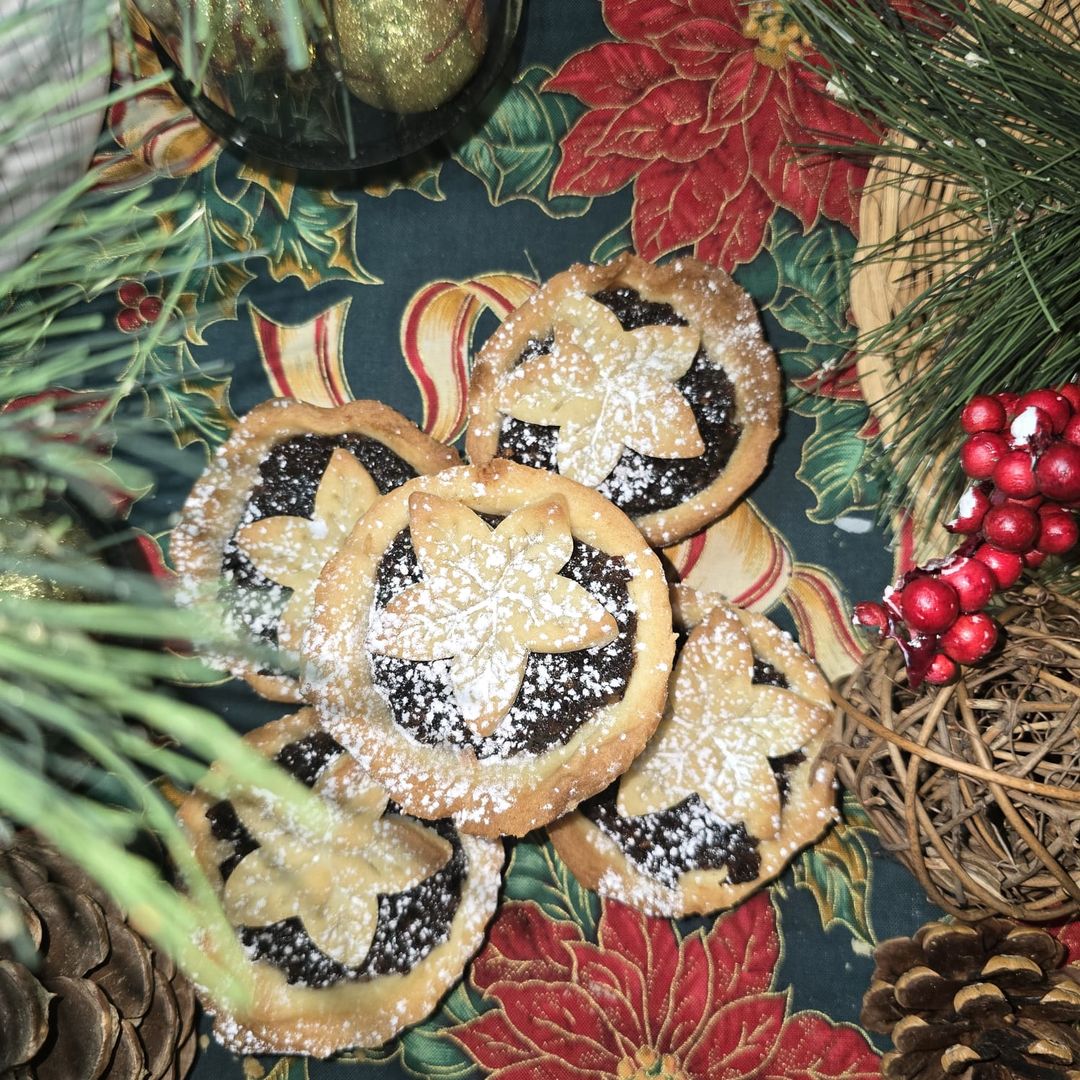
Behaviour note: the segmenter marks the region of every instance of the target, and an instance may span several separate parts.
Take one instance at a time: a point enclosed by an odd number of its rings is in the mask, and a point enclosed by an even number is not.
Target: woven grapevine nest
[[[966,668],[954,686],[910,689],[899,647],[891,640],[870,652],[837,697],[835,756],[840,780],[857,795],[877,828],[882,844],[914,873],[933,902],[964,921],[995,913],[1038,923],[1080,914],[1080,602],[1034,587],[1006,594],[1007,608],[997,615],[1005,630],[1002,650],[981,668]]]

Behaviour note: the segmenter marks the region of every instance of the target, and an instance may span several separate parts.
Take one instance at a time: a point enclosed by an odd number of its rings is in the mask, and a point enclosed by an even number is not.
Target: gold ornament
[[[487,44],[487,23],[483,0],[337,0],[333,5],[333,19],[346,84],[352,93],[367,104],[397,113],[412,113],[433,110],[454,96],[469,80],[480,63]]]

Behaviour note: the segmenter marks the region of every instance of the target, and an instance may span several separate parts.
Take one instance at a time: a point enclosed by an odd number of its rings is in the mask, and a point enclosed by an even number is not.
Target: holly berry
[[[126,281],[118,288],[118,295],[121,303],[129,307],[137,307],[141,300],[147,295],[147,291],[145,287],[142,283],[135,281]]]
[[[856,604],[853,611],[853,619],[856,624],[867,630],[873,630],[883,635],[889,631],[889,616],[884,606],[875,602],[865,601]]]
[[[998,636],[997,625],[993,618],[984,612],[975,612],[960,615],[941,637],[941,647],[948,656],[959,663],[972,664],[982,660],[995,646]]]
[[[982,561],[969,557],[959,557],[947,564],[940,572],[941,579],[954,588],[957,594],[960,610],[965,613],[979,610],[986,606],[998,586],[991,569]]]
[[[1041,492],[1049,498],[1062,502],[1070,502],[1080,499],[1080,447],[1067,442],[1057,441],[1043,452],[1035,466],[1035,474]]]
[[[1068,383],[1058,388],[1057,392],[1068,401],[1074,411],[1080,412],[1080,384],[1074,383]]]
[[[1036,549],[1032,549],[1023,554],[1022,559],[1025,567],[1032,569],[1036,569],[1041,566],[1047,557],[1046,553]]]
[[[935,685],[946,685],[952,682],[957,678],[959,671],[957,664],[950,658],[943,653],[937,653],[933,657],[924,677],[926,682]]]
[[[1056,435],[1061,433],[1072,414],[1073,408],[1068,400],[1061,394],[1050,389],[1046,388],[1031,391],[1022,395],[1017,404],[1017,415],[1019,416],[1027,406],[1034,406],[1040,409],[1049,417],[1053,431]]]
[[[1020,555],[999,549],[989,544],[984,544],[974,552],[973,557],[987,565],[997,582],[998,589],[1008,589],[1017,582],[1023,570],[1023,561]]]
[[[1016,405],[1020,398],[1019,394],[1009,391],[1003,391],[994,395],[1002,405],[1006,412],[1007,421],[1011,421],[1016,414]]]
[[[1017,403],[1017,412],[1008,429],[1010,444],[1014,447],[1025,447],[1034,442],[1039,442],[1050,437],[1053,431],[1053,421],[1050,415],[1040,407],[1033,405],[1023,405],[1023,399]]]
[[[138,303],[137,308],[139,315],[148,323],[153,323],[160,315],[163,309],[163,300],[157,296],[150,295],[145,297]]]
[[[1010,450],[995,465],[992,475],[993,484],[1001,491],[1013,498],[1024,499],[1034,496],[1038,493],[1038,486],[1035,477],[1031,454],[1025,450]]]
[[[998,461],[1009,451],[1009,446],[1003,436],[997,433],[985,431],[974,434],[966,440],[961,448],[960,455],[961,466],[966,474],[973,479],[986,479],[990,478]]]
[[[951,532],[966,534],[972,534],[978,531],[982,524],[983,519],[991,504],[989,496],[981,486],[973,485],[964,492],[958,503],[955,518],[944,527]]]
[[[116,314],[115,321],[117,326],[123,333],[135,333],[144,326],[144,322],[136,309],[131,307],[124,307]]]
[[[909,628],[926,633],[940,633],[953,623],[959,612],[959,601],[955,588],[939,578],[928,576],[923,576],[914,579],[904,586],[900,596],[900,610]]]
[[[1067,423],[1062,433],[1063,439],[1068,443],[1073,445],[1080,446],[1080,415],[1074,415]]]
[[[1074,515],[1063,510],[1054,510],[1041,515],[1041,528],[1037,543],[1038,550],[1043,553],[1053,555],[1061,555],[1072,549],[1080,539],[1080,529]]]
[[[984,518],[982,531],[986,539],[996,547],[1008,552],[1022,553],[1033,547],[1040,531],[1038,515],[1028,508],[1012,503],[1008,503],[990,509]]]
[[[1001,431],[1006,423],[1006,415],[1004,407],[998,399],[989,395],[977,395],[970,400],[961,413],[961,425],[967,434],[974,434],[983,431]]]

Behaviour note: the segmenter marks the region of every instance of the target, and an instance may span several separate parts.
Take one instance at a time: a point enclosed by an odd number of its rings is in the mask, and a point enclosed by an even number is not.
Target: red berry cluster
[[[118,297],[122,305],[115,318],[118,329],[125,333],[135,333],[156,321],[164,308],[162,297],[149,293],[142,283],[134,281],[126,281],[118,288]]]
[[[895,638],[904,650],[911,684],[952,682],[960,664],[973,664],[984,658],[997,643],[998,624],[982,610],[996,591],[1012,587],[1026,567],[1037,568],[1048,555],[1064,555],[1077,544],[1080,533],[1073,511],[1080,509],[1080,384],[1067,384],[1058,390],[1040,389],[1021,395],[1007,393],[974,396],[961,413],[961,425],[968,436],[959,453],[963,470],[973,482],[964,492],[948,530],[968,537],[955,554],[910,572],[897,586],[888,588],[882,603],[866,602],[855,606],[855,622]]]

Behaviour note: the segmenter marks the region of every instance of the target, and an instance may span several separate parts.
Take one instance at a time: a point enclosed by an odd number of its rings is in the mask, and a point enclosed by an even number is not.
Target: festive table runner
[[[795,147],[823,138],[868,134],[819,78],[798,62],[811,52],[802,30],[766,2],[726,0],[540,0],[527,10],[520,63],[493,96],[483,124],[378,175],[317,183],[237,157],[197,122],[166,87],[114,108],[109,121],[117,145],[106,157],[108,183],[118,189],[151,182],[194,190],[201,213],[170,226],[197,230],[207,254],[232,260],[188,274],[182,299],[187,329],[164,327],[154,281],[121,287],[114,312],[144,373],[163,376],[152,392],[189,427],[187,453],[196,468],[236,416],[270,395],[289,395],[327,406],[366,397],[384,400],[448,442],[463,432],[469,362],[498,321],[549,276],[576,261],[605,260],[630,246],[650,259],[688,251],[727,270],[753,295],[786,374],[787,415],[770,467],[750,496],[711,529],[667,552],[675,569],[693,584],[720,591],[791,630],[834,680],[852,670],[863,646],[850,629],[850,604],[879,594],[893,573],[893,557],[872,520],[876,494],[863,467],[874,425],[855,378],[844,258],[854,249],[862,169],[838,158],[806,155]],[[357,1052],[339,1063],[237,1058],[209,1043],[193,1073],[199,1080],[349,1076],[590,1080],[602,1078],[857,1077],[877,1075],[877,1052],[856,1024],[876,940],[913,930],[933,914],[911,875],[880,853],[858,807],[847,804],[844,824],[796,859],[779,882],[729,914],[677,922],[647,918],[581,889],[541,834],[512,845],[503,901],[482,951],[436,1015],[382,1049]],[[237,726],[246,729],[286,712],[227,682],[204,698]],[[138,511],[145,519],[178,505],[191,478],[163,472],[158,496]],[[139,59],[149,69],[156,63],[144,39]]]

